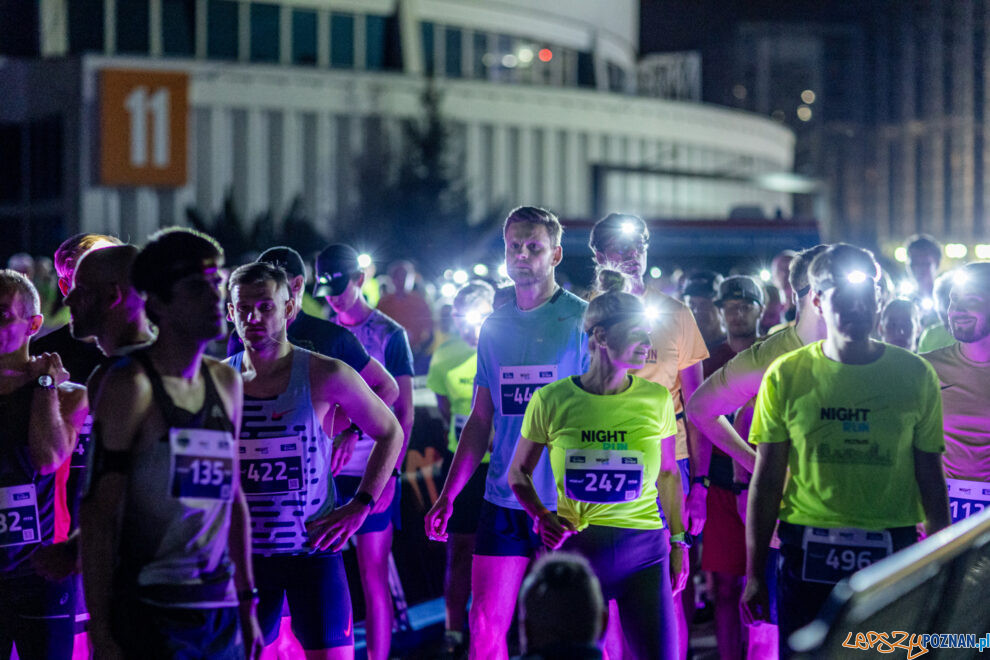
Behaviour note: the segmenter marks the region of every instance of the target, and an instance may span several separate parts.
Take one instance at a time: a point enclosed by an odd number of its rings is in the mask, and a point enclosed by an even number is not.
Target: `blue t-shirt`
[[[537,388],[560,379],[584,373],[588,366],[587,337],[582,328],[583,314],[588,304],[569,292],[559,289],[547,303],[531,310],[522,311],[514,304],[507,304],[494,311],[481,328],[478,349],[478,367],[474,384],[490,389],[494,411],[494,439],[486,486],[485,499],[499,506],[515,509],[523,509],[507,483],[507,475],[520,435],[526,405]],[[548,509],[556,510],[556,485],[549,461],[544,455],[533,474],[533,481],[541,501]]]

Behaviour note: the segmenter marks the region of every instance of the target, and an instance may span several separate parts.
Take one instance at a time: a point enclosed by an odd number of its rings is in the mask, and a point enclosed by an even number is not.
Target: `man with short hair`
[[[102,361],[103,356],[88,338],[73,336],[68,324],[31,341],[30,351],[33,356],[46,352],[59,354],[73,382],[85,383],[92,371]],[[63,296],[68,295],[73,283],[74,272],[80,259],[87,251],[123,244],[117,237],[101,234],[83,233],[74,235],[61,243],[54,255],[54,265],[58,279],[58,287]]]
[[[429,304],[420,292],[415,289],[416,273],[414,265],[407,260],[399,260],[389,265],[388,274],[393,287],[380,298],[377,307],[380,311],[396,321],[406,330],[414,355],[418,356],[427,349],[433,338],[433,314]]]
[[[288,246],[277,246],[265,250],[256,261],[273,264],[282,268],[289,278],[289,288],[293,303],[291,315],[288,319],[287,339],[298,347],[343,361],[358,372],[375,393],[388,405],[394,403],[399,393],[395,380],[378,360],[371,357],[352,332],[333,322],[307,314],[303,309],[303,300],[305,292],[305,264],[297,251]],[[243,344],[237,332],[232,332],[228,341],[228,357],[244,349]]]
[[[914,301],[906,298],[895,298],[884,304],[880,316],[878,328],[879,338],[885,342],[915,352],[920,328],[920,322],[918,309]]]
[[[90,616],[89,634],[96,658],[204,656],[223,658],[257,657],[262,645],[255,613],[257,598],[250,558],[251,542],[246,501],[239,485],[236,441],[242,406],[242,383],[236,371],[204,355],[207,345],[225,332],[222,284],[223,251],[214,239],[198,232],[176,228],[157,232],[136,257],[131,271],[132,286],[146,297],[145,312],[159,330],[156,342],[116,363],[104,377],[94,413],[94,447],[89,490],[80,508],[84,583]]]
[[[138,251],[135,246],[125,245],[89,250],[79,261],[74,273],[72,287],[66,294],[66,304],[71,311],[70,326],[73,337],[94,339],[104,357],[103,362],[95,368],[87,381],[87,391],[91,407],[95,409],[103,377],[116,359],[151,343],[155,336],[144,312],[144,300],[130,284],[129,272]],[[88,414],[72,455],[66,493],[67,505],[72,521],[77,524],[78,503],[90,459],[92,418]],[[78,534],[72,534],[67,543],[54,545],[45,551],[46,569],[64,576],[76,571],[78,556]]]
[[[0,420],[0,518],[3,530],[0,534],[0,649],[8,650],[15,644],[20,658],[71,658],[73,642],[75,588],[72,579],[46,580],[33,565],[34,554],[55,541],[56,471],[69,460],[88,408],[85,388],[70,381],[57,353],[29,356],[29,340],[43,325],[38,293],[32,283],[22,274],[4,268],[0,273]]]
[[[329,658],[353,658],[353,625],[347,581],[340,549],[364,521],[389,480],[402,443],[402,430],[394,416],[354,370],[340,361],[293,346],[286,337],[287,319],[293,316],[294,305],[285,271],[269,263],[255,262],[236,269],[230,277],[228,311],[246,348],[227,360],[244,378],[245,403],[239,445],[241,460],[240,482],[250,507],[255,578],[260,592],[259,619],[267,645],[275,642],[284,599],[288,599],[293,631],[308,655]],[[350,502],[337,507],[333,478],[330,471],[334,413],[338,405],[374,442],[357,494]]]
[[[563,552],[556,552],[543,557],[535,563],[531,572],[524,582],[519,597],[519,634],[523,654],[519,660],[594,660],[602,657],[598,644],[605,631],[608,617],[599,582],[587,560],[580,555]]]
[[[953,271],[947,271],[939,275],[936,279],[934,289],[934,309],[938,316],[939,322],[935,324],[924,327],[918,340],[917,353],[925,353],[949,346],[956,342],[950,330],[947,314],[950,294],[953,283]]]
[[[990,504],[990,418],[987,411],[990,400],[990,262],[973,262],[957,270],[953,279],[948,310],[948,322],[957,343],[922,355],[934,367],[939,379],[942,400],[945,449],[943,464],[948,485],[951,518],[954,522],[979,512]]]
[[[784,320],[789,322],[795,320],[797,312],[793,289],[790,282],[790,264],[797,255],[794,250],[784,249],[772,258],[770,271],[772,283],[778,288],[784,308],[783,313]]]
[[[737,654],[744,647],[738,605],[745,573],[745,545],[744,526],[737,507],[737,499],[741,491],[735,479],[734,463],[728,455],[716,447],[699,432],[698,444],[698,464],[701,468],[704,488],[698,489],[705,495],[706,511],[700,522],[704,529],[692,529],[693,533],[703,532],[704,540],[701,550],[701,569],[713,575],[716,638],[721,657],[727,658]],[[704,375],[708,377],[741,351],[746,349],[756,341],[757,327],[762,314],[764,298],[762,286],[752,277],[738,275],[729,277],[720,282],[715,303],[727,332],[727,341],[711,349],[711,356],[703,362]]]
[[[466,422],[442,491],[424,520],[428,538],[447,541],[447,527],[456,500],[485,456],[493,426],[495,431],[474,554],[471,583],[473,598],[469,614],[470,658],[507,659],[506,638],[520,584],[532,557],[544,546],[507,482],[507,475],[521,431],[523,416],[529,400],[536,389],[559,379],[583,373],[587,366],[587,338],[581,326],[586,303],[557,285],[554,272],[562,257],[561,238],[562,228],[555,214],[538,207],[518,207],[508,214],[503,227],[507,273],[514,283],[515,301],[496,308],[482,326],[478,344],[474,404]],[[556,511],[556,486],[548,460],[542,458],[532,476],[544,507]]]
[[[808,270],[815,309],[827,326],[826,338],[781,357],[767,371],[760,388],[750,434],[758,453],[750,491],[746,524],[747,582],[742,601],[746,617],[753,622],[769,618],[769,595],[765,575],[768,550],[776,524],[781,543],[776,595],[782,657],[790,654],[788,639],[793,632],[814,620],[834,586],[840,579],[917,541],[916,525],[924,520],[930,535],[950,523],[941,456],[944,449],[941,408],[937,379],[931,365],[906,350],[870,339],[876,322],[879,268],[870,252],[845,244],[836,244],[816,256]]]
[[[402,465],[412,427],[414,412],[412,397],[413,357],[405,330],[391,318],[370,306],[361,293],[365,278],[364,270],[359,266],[357,252],[349,245],[336,244],[326,247],[317,257],[314,297],[324,296],[336,315],[335,320],[343,327],[353,332],[371,356],[382,363],[398,384],[399,394],[393,405],[393,410],[403,430],[403,444],[397,464]],[[366,624],[369,656],[373,660],[384,660],[389,653],[393,620],[393,604],[388,582],[388,576],[393,530],[400,522],[400,490],[397,469],[356,536],[357,555],[367,608]],[[369,437],[360,435],[347,462],[336,476],[336,484],[340,497],[346,501],[356,494],[365,470],[373,444]],[[346,453],[351,449],[346,446],[341,450]]]
[[[726,329],[719,311],[714,302],[718,294],[719,286],[723,279],[721,275],[712,271],[697,271],[686,278],[681,289],[681,299],[689,308],[701,333],[709,353],[715,348],[726,341]]]

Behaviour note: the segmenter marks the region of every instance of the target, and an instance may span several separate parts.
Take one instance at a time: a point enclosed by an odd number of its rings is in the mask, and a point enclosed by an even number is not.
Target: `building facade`
[[[421,93],[431,81],[442,94],[442,113],[452,127],[454,157],[463,164],[472,222],[522,203],[542,204],[567,217],[590,217],[602,208],[668,218],[717,218],[742,205],[789,216],[790,194],[765,183],[768,175],[792,170],[794,136],[785,126],[746,112],[702,104],[637,96],[638,4],[635,0],[504,0],[498,3],[447,0],[41,0],[37,3],[5,3],[4,31],[14,24],[24,27],[0,61],[0,150],[0,222],[29,249],[48,249],[51,238],[79,231],[111,231],[136,242],[161,225],[183,224],[187,207],[213,214],[229,193],[243,218],[271,211],[277,218],[296,197],[320,229],[332,233],[336,220],[354,200],[357,163],[370,154],[401,151],[402,124],[422,117]],[[395,166],[383,161],[383,177]]]

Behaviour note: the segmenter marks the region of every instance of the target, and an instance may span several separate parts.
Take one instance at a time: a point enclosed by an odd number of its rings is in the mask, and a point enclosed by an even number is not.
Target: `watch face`
[[[54,380],[52,376],[47,374],[42,374],[37,380],[38,386],[45,388],[54,388]]]

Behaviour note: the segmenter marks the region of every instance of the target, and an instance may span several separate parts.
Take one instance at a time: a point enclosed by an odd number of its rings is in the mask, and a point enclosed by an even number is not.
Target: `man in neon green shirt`
[[[445,455],[443,472],[445,476],[457,447],[459,436],[470,414],[477,366],[477,346],[481,325],[493,310],[494,290],[488,283],[479,280],[468,283],[457,292],[453,302],[453,317],[457,333],[439,347],[433,354],[425,383],[437,396],[438,408],[448,427],[448,450]],[[444,657],[458,657],[462,649],[466,608],[471,591],[471,560],[488,471],[489,457],[487,452],[460,495],[461,500],[448,522],[447,563],[444,584],[446,627],[443,650]]]
[[[943,528],[950,522],[941,457],[943,449],[941,403],[935,372],[927,362],[903,349],[869,339],[876,320],[878,266],[869,251],[838,243],[815,257],[809,272],[815,308],[826,323],[827,337],[775,360],[762,381],[749,438],[757,445],[757,460],[750,490],[747,520],[747,583],[742,602],[746,619],[765,620],[770,606],[764,566],[776,522],[781,543],[776,592],[781,658],[789,655],[788,636],[813,620],[838,580],[916,541],[916,524],[925,520],[929,534]]]

